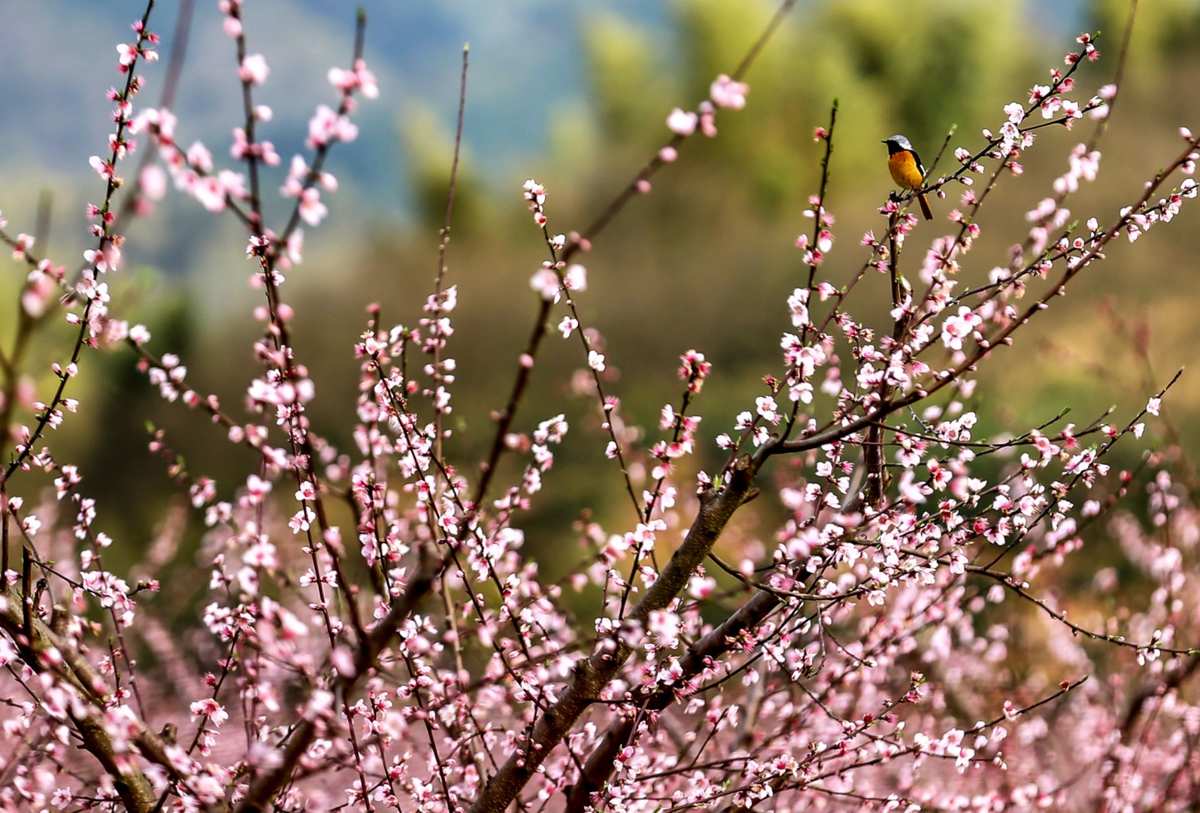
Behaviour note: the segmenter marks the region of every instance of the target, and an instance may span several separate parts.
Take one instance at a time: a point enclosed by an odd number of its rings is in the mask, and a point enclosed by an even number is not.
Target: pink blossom
[[[311,226],[317,226],[324,218],[328,211],[320,199],[320,192],[316,189],[311,187],[304,190],[300,195],[299,211],[302,219]]]
[[[63,331],[29,330],[29,354],[8,356],[8,463],[0,506],[15,542],[38,556],[2,574],[0,659],[8,702],[0,705],[0,737],[34,745],[5,769],[0,808],[121,807],[130,788],[149,788],[179,810],[229,806],[328,809],[821,809],[840,799],[895,810],[1187,809],[1198,707],[1186,681],[1200,635],[1194,574],[1200,513],[1184,448],[1114,458],[1109,450],[1146,438],[1145,415],[1163,415],[1172,382],[1156,382],[1143,409],[1076,424],[1021,414],[1022,397],[979,373],[989,364],[1022,364],[1027,325],[1090,279],[1120,232],[1133,239],[1176,218],[1198,189],[1192,133],[1167,171],[1137,162],[1149,180],[1100,217],[1072,214],[1066,197],[1101,172],[1100,153],[1070,141],[1053,188],[1035,193],[1025,228],[978,216],[994,183],[1034,165],[1023,153],[1054,141],[1024,122],[1026,110],[1075,119],[1101,102],[1066,98],[1086,81],[1059,67],[992,131],[960,148],[943,183],[951,228],[926,233],[896,198],[866,207],[878,220],[840,264],[832,214],[819,194],[810,194],[792,268],[760,269],[755,258],[783,246],[743,246],[756,304],[733,346],[681,350],[652,318],[632,348],[597,329],[627,316],[611,303],[678,290],[638,284],[599,297],[596,325],[583,326],[569,295],[616,284],[620,274],[589,276],[576,255],[622,230],[551,231],[545,187],[531,179],[521,188],[545,259],[531,277],[538,321],[485,354],[459,353],[460,300],[507,319],[530,293],[478,284],[455,249],[429,289],[407,304],[371,304],[341,349],[350,386],[325,387],[324,371],[292,337],[321,328],[322,304],[290,301],[288,272],[301,258],[301,228],[324,219],[338,180],[322,168],[329,148],[353,137],[353,96],[378,93],[363,62],[328,74],[340,98],[309,122],[310,157],[293,157],[279,187],[289,206],[252,208],[247,174],[217,167],[205,146],[180,147],[170,110],[132,110],[144,80],[131,74],[156,40],[139,20],[121,56],[125,80],[108,92],[117,126],[93,165],[102,176],[86,208],[86,266],[76,275],[49,259],[34,260],[29,234],[2,235],[21,265],[15,288],[24,321],[46,317],[65,284],[74,285]],[[135,128],[157,153],[130,202],[161,198],[168,175],[175,189],[228,216],[235,246],[247,239],[251,347],[225,358],[151,334],[103,275],[121,264],[126,209],[113,193]],[[176,495],[154,513],[156,487],[123,499],[70,456],[88,425],[74,420],[105,388],[76,389],[103,347],[121,354],[165,403],[140,452]],[[594,224],[645,205],[629,192],[673,181],[676,136],[611,185],[620,193]],[[744,106],[747,88],[723,75],[684,128],[715,137],[717,108]],[[241,398],[205,394],[191,369],[217,365],[245,372]],[[231,153],[265,173],[278,154],[240,121]],[[714,355],[746,360],[776,341],[781,359],[711,383]],[[218,483],[192,447],[216,442],[235,475]],[[1080,581],[1101,599],[1062,589],[1101,545],[1105,565]],[[122,537],[131,499],[150,512],[147,539]],[[576,395],[584,440],[568,448],[564,402]],[[1005,256],[971,260],[984,223]],[[242,50],[241,0],[217,0]],[[676,376],[644,377],[663,351],[679,353]],[[657,407],[643,426],[625,403],[639,392]],[[1086,34],[1068,64],[1099,55]],[[211,274],[208,294],[230,298],[224,274]],[[1085,348],[1091,327],[1083,313],[1071,334]],[[595,262],[645,257],[617,246]],[[721,416],[707,455],[709,408]],[[1154,352],[1132,325],[1136,356]],[[571,343],[545,342],[551,324]],[[329,405],[314,410],[318,380]]]
[[[556,302],[559,295],[559,278],[550,268],[542,267],[530,278],[530,287],[544,299]]]
[[[35,243],[35,238],[31,235],[24,233],[19,233],[15,239],[12,254],[13,259],[22,260]]]
[[[709,138],[715,138],[718,133],[715,123],[715,110],[711,102],[705,100],[699,104],[699,125],[702,133]]]
[[[142,193],[149,201],[160,201],[165,196],[167,189],[167,180],[165,172],[158,165],[149,165],[139,174],[139,186]]]
[[[200,717],[206,717],[214,726],[219,726],[228,719],[228,712],[218,703],[215,700],[209,699],[193,702],[191,705],[191,712],[193,716]]]
[[[982,318],[967,306],[960,306],[956,314],[949,317],[943,322],[941,336],[943,344],[949,349],[961,350],[963,346],[963,340],[972,334],[975,329],[982,323]]]
[[[756,397],[756,408],[757,414],[769,423],[776,424],[780,421],[782,417],[778,411],[778,406],[773,397],[768,396]]]
[[[801,288],[796,288],[788,299],[787,304],[791,314],[791,320],[794,327],[803,327],[809,324],[809,313],[807,305],[810,293],[807,289]]]
[[[310,148],[316,148],[328,145],[335,142],[350,142],[356,139],[358,134],[358,128],[348,117],[341,115],[326,105],[319,105],[309,122],[307,143]]]
[[[328,79],[332,85],[344,93],[349,94],[359,90],[367,99],[374,99],[378,97],[379,93],[376,77],[366,66],[365,62],[359,59],[352,69],[331,68],[328,73]]]
[[[575,263],[568,266],[564,272],[563,281],[566,288],[572,291],[585,291],[587,288],[587,270],[583,265]]]
[[[689,582],[688,589],[689,595],[696,599],[701,600],[709,598],[716,591],[716,582],[714,578],[694,575]]]
[[[749,90],[749,85],[732,79],[726,74],[720,74],[710,86],[710,97],[713,103],[719,107],[740,110],[744,108]]]
[[[696,113],[684,111],[680,108],[674,108],[667,119],[667,126],[673,132],[684,137],[689,136],[695,131],[699,118]]]
[[[259,86],[265,82],[270,72],[269,67],[264,56],[257,53],[248,55],[242,60],[239,70],[239,78],[244,82]]]
[[[89,164],[104,180],[112,180],[115,176],[115,168],[112,162],[94,155],[89,158]]]

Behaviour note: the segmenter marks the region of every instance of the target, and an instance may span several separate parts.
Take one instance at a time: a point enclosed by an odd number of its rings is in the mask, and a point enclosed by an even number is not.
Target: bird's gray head
[[[913,151],[913,147],[907,137],[901,134],[894,134],[881,141],[888,145],[889,155],[902,150]]]

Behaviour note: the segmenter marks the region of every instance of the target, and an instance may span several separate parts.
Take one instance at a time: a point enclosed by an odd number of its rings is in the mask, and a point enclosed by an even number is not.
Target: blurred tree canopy
[[[719,138],[692,137],[648,195],[620,217],[586,257],[591,285],[579,301],[585,321],[603,331],[622,414],[653,431],[660,406],[677,398],[677,354],[694,346],[716,363],[700,404],[702,442],[708,444],[761,389],[761,376],[777,369],[777,334],[788,326],[781,302],[800,279],[801,263],[792,240],[812,225],[801,214],[816,189],[820,164],[812,128],[826,123],[831,100],[841,100],[828,203],[837,218],[837,241],[821,274],[839,284],[861,264],[858,236],[880,225],[876,209],[891,188],[880,138],[906,132],[929,163],[951,127],[958,128],[952,144],[978,145],[980,128],[999,125],[1002,106],[1048,78],[1081,29],[1100,29],[1104,60],[1080,72],[1080,98],[1111,79],[1129,5],[1121,0],[1096,0],[1083,6],[947,0],[829,0],[798,4],[751,73],[748,109],[719,115]],[[669,136],[664,121],[673,106],[692,107],[718,73],[728,73],[774,11],[772,0],[672,0],[669,32],[599,8],[576,35],[587,82],[584,98],[556,106],[546,125],[547,147],[512,167],[469,147],[463,154],[448,279],[461,289],[449,353],[459,361],[455,421],[468,429],[449,456],[470,460],[489,436],[488,413],[501,405],[537,305],[527,282],[545,254],[517,192],[522,178],[534,176],[548,185],[551,229],[581,229]],[[313,425],[338,444],[350,445],[357,372],[351,347],[365,324],[365,304],[380,301],[385,324],[414,324],[433,279],[438,232],[444,213],[453,125],[430,112],[435,106],[409,103],[395,113],[394,149],[404,150],[408,175],[397,183],[412,203],[411,220],[397,225],[347,186],[330,199],[331,221],[306,237],[306,261],[282,292],[297,307],[296,346],[319,384]],[[1200,336],[1194,317],[1196,286],[1164,283],[1194,270],[1195,239],[1180,231],[1151,235],[1158,258],[1146,267],[1128,268],[1117,246],[1100,282],[1084,282],[1057,322],[1026,334],[1019,364],[993,365],[981,387],[1002,387],[1007,396],[982,407],[985,427],[1010,418],[1036,422],[1073,403],[1083,412],[1145,400],[1138,372],[1110,364],[1126,350],[1095,313],[1102,296],[1117,298],[1131,316],[1150,314],[1163,372],[1185,362]],[[215,392],[236,413],[255,363],[248,348],[259,326],[249,317],[261,294],[248,288],[237,226],[155,216],[129,239],[180,247],[163,255],[194,272],[182,282],[148,268],[119,284],[119,292],[167,349],[183,352],[195,385]],[[1142,0],[1127,85],[1107,140],[1100,182],[1079,194],[1079,213],[1112,213],[1176,147],[1176,128],[1200,110],[1195,95],[1179,91],[1199,79],[1200,1]],[[85,372],[83,396],[108,405],[69,422],[71,443],[90,447],[84,472],[107,472],[88,481],[97,496],[134,490],[151,502],[173,491],[144,450],[146,419],[166,428],[197,472],[213,475],[227,492],[242,481],[254,463],[206,441],[194,414],[160,401],[122,353]],[[967,272],[981,277],[1024,232],[1024,213],[1046,194],[1082,131],[1044,131],[1024,176],[1005,178]],[[575,345],[557,342],[538,366],[517,429],[544,419],[540,395],[561,393],[581,363]],[[568,469],[604,449],[591,401],[584,398],[570,416],[572,432],[558,465]],[[551,510],[570,515],[584,494],[593,505],[618,484],[556,476]],[[885,319],[888,302],[885,281],[871,277],[857,293],[861,312]],[[947,228],[940,219],[917,229],[907,262],[916,265],[928,242]],[[148,519],[135,511],[108,519],[121,532],[149,535]],[[1200,389],[1186,378],[1176,396],[1193,415]],[[358,144],[334,150],[329,166],[335,173]],[[958,204],[954,192],[934,205],[939,217]],[[75,425],[104,416],[102,433]],[[7,298],[19,282],[9,273],[1,281]],[[459,45],[447,43],[447,60],[457,60]],[[423,89],[451,97],[456,87]],[[474,73],[496,68],[473,60]],[[618,527],[629,517],[603,517]]]

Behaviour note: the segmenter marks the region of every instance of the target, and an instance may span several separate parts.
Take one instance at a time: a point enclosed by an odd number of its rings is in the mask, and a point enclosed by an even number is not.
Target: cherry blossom
[[[977,238],[1014,218],[987,219],[992,188],[1017,174],[1046,127],[1092,129],[1086,117],[1114,104],[1115,86],[1083,96],[1076,66],[1100,56],[1090,35],[1045,77],[992,114],[998,125],[951,149],[947,173],[926,182],[954,202],[941,229],[923,233],[903,194],[868,207],[880,217],[857,245],[840,239],[823,180],[804,213],[799,280],[762,284],[770,304],[745,338],[780,350],[776,362],[750,381],[730,382],[713,363],[727,348],[677,349],[678,367],[661,375],[647,425],[636,425],[624,405],[621,371],[644,362],[605,340],[612,315],[579,306],[611,281],[603,252],[581,261],[607,224],[668,176],[696,130],[715,138],[717,110],[745,108],[748,85],[722,73],[693,112],[671,111],[669,145],[656,148],[587,233],[551,227],[547,188],[531,178],[521,187],[543,263],[507,297],[537,303],[531,341],[511,350],[511,385],[482,426],[459,416],[462,398],[479,398],[477,366],[456,355],[458,305],[476,292],[443,241],[435,285],[414,303],[365,303],[365,323],[345,352],[358,386],[342,404],[345,425],[326,425],[313,401],[339,398],[290,337],[311,314],[285,300],[305,234],[337,204],[329,150],[356,138],[355,103],[380,91],[362,56],[363,17],[350,67],[329,69],[337,106],[320,105],[285,173],[255,127],[271,116],[255,95],[269,73],[262,55],[230,58],[246,100],[224,168],[205,144],[178,140],[182,125],[168,109],[133,109],[156,39],[146,25],[153,4],[117,50],[112,133],[91,164],[103,194],[88,205],[86,266],[71,276],[24,232],[0,234],[21,268],[21,324],[40,325],[61,305],[75,339],[65,356],[41,351],[9,378],[0,501],[6,545],[0,647],[7,701],[0,709],[0,805],[6,809],[257,810],[819,810],[847,804],[889,810],[1174,810],[1194,804],[1197,648],[1198,484],[1165,407],[1180,376],[1138,388],[1145,406],[1092,419],[1028,415],[975,371],[1006,359],[1065,292],[1093,283],[1114,239],[1138,240],[1190,212],[1199,142],[1184,128],[1175,155],[1136,166],[1146,179],[1120,205],[1080,206],[1071,197],[1101,173],[1101,128],[1066,147],[1063,173],[1025,201],[1001,259],[977,256]],[[108,274],[121,272],[127,194],[155,202],[171,187],[239,227],[257,328],[234,403],[198,389],[203,364],[112,305]],[[100,349],[125,356],[155,394],[244,464],[228,483],[192,469],[168,427],[149,427],[144,452],[176,492],[148,540],[114,533],[121,500],[100,500],[63,438],[90,397],[75,384]],[[566,518],[545,511],[564,458],[588,467],[587,509]],[[586,412],[526,395],[548,352],[566,354],[573,369],[560,392],[586,400]],[[134,135],[151,143],[155,158],[119,193]],[[246,53],[242,1],[221,0],[222,30]],[[1109,330],[1150,370],[1148,346],[1117,319]],[[835,113],[815,133],[828,165],[839,132]],[[259,195],[278,187],[288,210],[273,226]],[[1115,446],[1154,450],[1123,469]],[[886,299],[866,302],[866,277]],[[704,413],[735,403],[718,421]],[[569,344],[541,340],[556,329]]]

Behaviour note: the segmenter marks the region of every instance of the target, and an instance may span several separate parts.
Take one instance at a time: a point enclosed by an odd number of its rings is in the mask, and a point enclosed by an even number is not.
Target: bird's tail
[[[922,193],[918,193],[917,198],[923,215],[926,220],[933,220],[933,215],[925,195]]]

